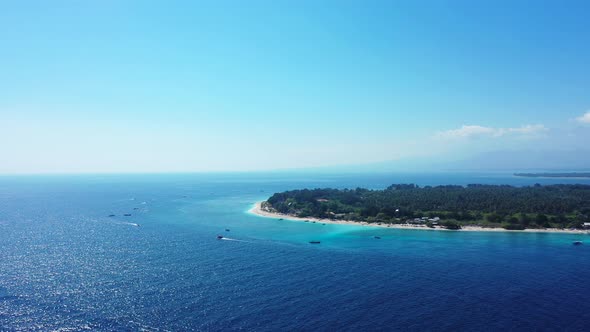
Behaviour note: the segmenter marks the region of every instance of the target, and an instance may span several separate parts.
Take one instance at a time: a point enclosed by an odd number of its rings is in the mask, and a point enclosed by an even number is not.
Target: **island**
[[[454,185],[428,186],[421,187],[414,184],[394,184],[382,190],[358,189],[307,189],[286,191],[274,194],[265,201],[257,203],[251,212],[270,217],[329,223],[369,225],[387,227],[451,230],[517,230],[540,231],[583,232],[590,227],[590,185],[566,184],[517,187],[508,185],[492,185],[472,184],[465,186]]]
[[[514,176],[523,177],[539,177],[560,178],[590,178],[590,172],[567,172],[563,173],[514,173]]]

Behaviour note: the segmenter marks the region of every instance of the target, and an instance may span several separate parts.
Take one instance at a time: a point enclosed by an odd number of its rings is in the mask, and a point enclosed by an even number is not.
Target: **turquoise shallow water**
[[[540,183],[580,183],[581,179],[525,179],[503,174],[449,174],[310,175],[277,173],[273,174],[58,176],[0,177],[0,331],[37,330],[83,331],[89,328],[102,331],[171,330],[449,330],[585,330],[590,314],[590,237],[581,235],[465,232],[461,233],[401,230],[341,225],[322,225],[259,217],[246,213],[252,204],[278,191],[308,187],[358,187],[383,188],[392,183],[411,182],[422,184],[508,183],[518,185]],[[583,239],[589,243],[575,248],[570,241]],[[229,241],[216,240],[217,233],[230,237]],[[310,240],[320,240],[322,245],[309,245]]]

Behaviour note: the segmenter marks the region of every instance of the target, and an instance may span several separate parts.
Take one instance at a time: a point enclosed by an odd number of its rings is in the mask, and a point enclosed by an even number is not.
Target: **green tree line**
[[[590,185],[557,185],[516,187],[507,185],[489,185],[473,184],[465,186],[452,185],[419,187],[413,184],[394,184],[383,190],[355,189],[313,189],[293,190],[275,194],[268,199],[268,204],[278,212],[303,217],[314,217],[374,222],[401,223],[408,219],[424,217],[438,217],[444,221],[456,221],[462,224],[472,224],[500,226],[510,229],[516,229],[550,227],[568,227],[581,228],[590,213]]]

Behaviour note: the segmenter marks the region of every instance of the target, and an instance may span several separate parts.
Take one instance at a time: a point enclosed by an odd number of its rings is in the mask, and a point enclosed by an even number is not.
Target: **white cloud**
[[[538,134],[548,130],[544,125],[540,124],[535,124],[537,125],[525,125],[518,128],[514,128],[500,129],[498,130],[501,136],[505,134],[511,134],[532,135]]]
[[[468,137],[477,136],[492,135],[495,131],[493,128],[476,125],[463,125],[461,128],[439,132],[437,136],[441,137],[450,138],[464,138]]]
[[[549,130],[544,125],[540,124],[535,125],[526,125],[514,128],[496,128],[477,125],[463,125],[461,128],[438,132],[435,136],[439,138],[457,139],[461,138],[484,137],[500,137],[512,135],[527,136],[533,136]]]
[[[575,119],[580,123],[585,124],[590,124],[590,111],[587,111],[586,113],[581,116]]]

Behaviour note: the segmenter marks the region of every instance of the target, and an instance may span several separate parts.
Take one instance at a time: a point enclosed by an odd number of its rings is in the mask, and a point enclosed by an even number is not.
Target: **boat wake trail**
[[[137,227],[141,226],[140,225],[136,223],[126,222],[118,222],[120,223],[116,223],[122,225],[127,225]]]
[[[219,240],[235,241],[238,242],[250,243],[252,242],[248,241],[236,239],[224,237]]]

